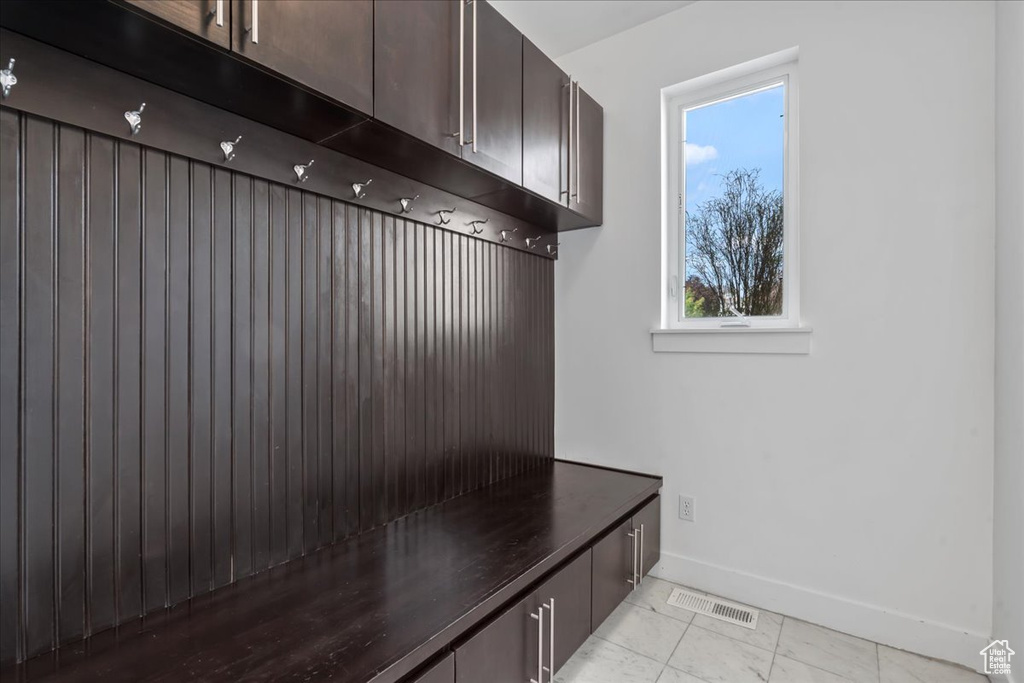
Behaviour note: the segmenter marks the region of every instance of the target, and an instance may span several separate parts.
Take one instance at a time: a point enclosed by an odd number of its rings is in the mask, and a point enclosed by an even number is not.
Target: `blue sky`
[[[719,194],[722,175],[736,168],[761,168],[761,183],[767,189],[782,190],[784,170],[783,160],[784,142],[784,88],[780,85],[764,91],[713,104],[686,112],[685,140],[686,144],[686,180],[685,195],[687,212],[693,212],[698,204]]]

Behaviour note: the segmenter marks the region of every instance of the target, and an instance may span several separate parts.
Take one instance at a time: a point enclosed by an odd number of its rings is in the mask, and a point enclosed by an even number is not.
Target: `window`
[[[663,328],[794,328],[799,326],[796,188],[796,67],[791,59],[783,64],[740,67],[682,84],[665,92],[665,240]]]

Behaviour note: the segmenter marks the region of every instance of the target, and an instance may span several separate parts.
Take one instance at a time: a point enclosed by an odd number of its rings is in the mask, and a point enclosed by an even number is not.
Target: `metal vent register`
[[[687,590],[676,588],[671,593],[667,600],[669,605],[688,610],[740,626],[751,629],[756,629],[759,612],[751,608]]]

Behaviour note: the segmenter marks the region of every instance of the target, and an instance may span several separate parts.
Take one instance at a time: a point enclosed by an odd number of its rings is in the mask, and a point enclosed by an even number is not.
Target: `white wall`
[[[997,2],[996,69],[996,163],[997,173],[996,196],[996,305],[995,540],[993,637],[1008,639],[1019,654],[1024,643],[1024,2]],[[1024,682],[1024,676],[1017,672],[1016,679]],[[1014,668],[1024,670],[1024,662]]]
[[[605,107],[605,220],[603,228],[564,235],[556,272],[556,453],[562,457],[663,474],[663,576],[882,642],[977,667],[992,626],[994,318],[994,8],[992,3],[701,2],[568,55],[558,61]],[[660,88],[795,46],[800,54],[802,312],[814,329],[811,356],[653,354],[649,330],[659,321],[660,207]],[[682,492],[696,497],[696,524],[678,521],[675,498]]]

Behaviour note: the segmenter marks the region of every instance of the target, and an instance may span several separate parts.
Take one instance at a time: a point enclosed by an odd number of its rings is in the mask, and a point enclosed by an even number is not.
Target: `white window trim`
[[[809,328],[801,326],[799,294],[800,283],[798,174],[799,142],[797,50],[794,48],[685,82],[662,90],[662,129],[663,203],[661,326],[654,330],[653,347],[656,351],[696,351],[703,352],[809,353]],[[680,271],[685,261],[685,240],[681,240],[682,212],[679,207],[685,181],[682,132],[682,111],[740,94],[781,81],[786,83],[785,93],[784,244],[785,255],[783,316],[749,318],[750,327],[723,327],[723,322],[735,322],[735,318],[680,319],[685,273]],[[796,336],[787,344],[779,334],[749,334],[756,330],[780,332],[793,331]],[[700,340],[686,341],[680,334],[700,332]],[[722,342],[735,334],[742,335],[743,341]],[[776,348],[795,349],[772,351]]]

